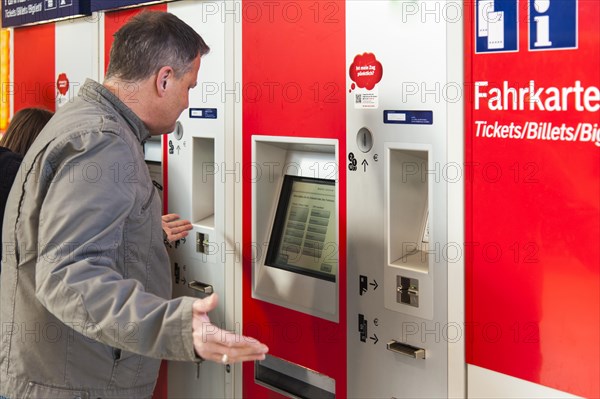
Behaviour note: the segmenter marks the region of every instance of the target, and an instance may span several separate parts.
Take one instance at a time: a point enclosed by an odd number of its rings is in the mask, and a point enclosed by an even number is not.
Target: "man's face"
[[[178,78],[174,77],[169,81],[161,115],[162,115],[158,123],[160,127],[158,134],[166,134],[174,131],[176,123],[182,112],[189,107],[189,91],[197,85],[197,79],[200,66],[200,55],[192,62],[192,66],[188,72]]]

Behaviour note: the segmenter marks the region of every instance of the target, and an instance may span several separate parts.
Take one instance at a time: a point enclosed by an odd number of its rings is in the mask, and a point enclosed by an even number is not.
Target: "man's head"
[[[174,15],[169,13],[144,11],[131,19],[114,34],[114,41],[110,53],[110,60],[104,84],[121,98],[144,122],[152,134],[162,134],[172,132],[177,119],[183,110],[188,107],[188,93],[196,84],[201,57],[209,52],[209,48],[199,34]],[[118,85],[126,83],[129,87],[126,94]]]
[[[106,79],[116,79],[126,82],[139,82],[158,72],[161,67],[168,65],[172,67],[176,77],[180,77],[191,68],[192,62],[196,57],[205,55],[209,52],[209,48],[198,33],[174,15],[169,13],[144,11],[130,19],[125,25],[114,34],[114,41],[110,53],[110,62],[106,74]]]

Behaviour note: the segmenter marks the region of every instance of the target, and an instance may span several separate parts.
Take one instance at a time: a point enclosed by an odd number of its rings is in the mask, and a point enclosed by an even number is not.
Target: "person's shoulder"
[[[4,147],[0,147],[0,165],[2,165],[2,167],[16,163],[18,163],[17,164],[21,162],[23,158],[21,155],[14,152]]]
[[[18,172],[21,163],[23,158],[20,154],[15,153],[4,147],[0,147],[0,189],[4,191],[8,192]]]

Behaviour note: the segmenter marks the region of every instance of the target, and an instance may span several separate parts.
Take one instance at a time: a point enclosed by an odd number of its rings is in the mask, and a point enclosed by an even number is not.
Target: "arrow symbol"
[[[378,285],[376,281],[377,280],[373,280],[373,283],[368,284],[374,287],[373,290],[376,290],[378,287]]]
[[[376,334],[375,333],[373,337],[368,337],[375,342],[373,343],[376,344],[377,344],[378,340],[378,338]]]
[[[366,168],[368,164],[368,161],[367,163],[366,159],[361,163],[364,167],[364,171],[366,172]]]
[[[179,145],[177,147],[178,156],[180,152],[180,148],[181,149]]]

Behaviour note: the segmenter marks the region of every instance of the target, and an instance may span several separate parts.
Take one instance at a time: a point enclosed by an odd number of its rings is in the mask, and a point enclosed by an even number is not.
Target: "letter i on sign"
[[[528,0],[529,24],[529,51],[541,50],[572,49],[577,48],[578,12],[578,0]]]
[[[536,39],[533,47],[547,47],[552,45],[552,43],[549,39],[549,34],[550,30],[549,23],[549,15],[540,15],[534,17],[536,34]],[[534,0],[534,7],[536,12],[542,14],[546,13],[550,6],[550,0]]]

